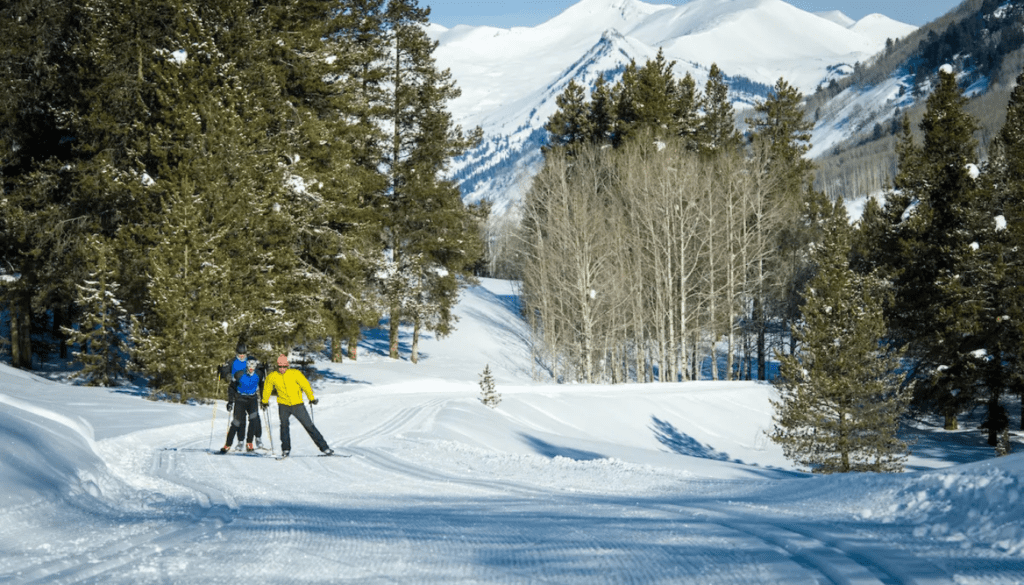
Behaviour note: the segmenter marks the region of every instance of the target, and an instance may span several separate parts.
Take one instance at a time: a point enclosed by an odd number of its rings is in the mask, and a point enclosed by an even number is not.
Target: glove
[[[314,399],[310,401],[311,406],[312,405],[314,405],[318,404],[318,399]]]
[[[229,412],[231,412],[233,408],[233,403],[227,403],[226,406],[226,410]]]

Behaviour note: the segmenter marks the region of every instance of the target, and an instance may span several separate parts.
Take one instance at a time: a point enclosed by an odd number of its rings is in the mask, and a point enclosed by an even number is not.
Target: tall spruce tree
[[[121,297],[113,244],[98,234],[87,238],[77,250],[83,266],[89,267],[86,276],[77,286],[76,304],[81,314],[78,329],[65,328],[69,343],[77,345],[79,350],[73,354],[82,364],[82,369],[77,376],[86,380],[90,385],[113,386],[126,376],[129,354],[124,342],[129,332],[129,318],[124,301]]]
[[[678,81],[674,94],[676,99],[675,110],[675,127],[678,135],[684,142],[686,148],[693,151],[697,150],[697,137],[700,126],[700,118],[699,109],[701,101],[701,96],[696,87],[696,83],[689,71],[685,76]]]
[[[433,56],[437,43],[429,38],[423,29],[429,18],[429,9],[420,8],[415,0],[390,0],[384,16],[389,52],[386,63],[390,88],[384,120],[390,134],[390,143],[383,159],[389,186],[381,206],[385,211],[383,234],[391,268],[382,272],[388,276],[384,286],[388,293],[390,357],[398,358],[399,325],[404,322],[414,326],[414,338],[424,327],[442,335],[453,321],[450,309],[457,295],[442,292],[459,288],[459,278],[467,276],[483,247],[472,238],[479,238],[478,230],[464,228],[473,225],[470,213],[461,201],[457,185],[443,177],[452,158],[461,154],[481,139],[479,128],[467,134],[455,124],[446,108],[448,102],[461,95],[448,70],[437,69]],[[423,291],[430,291],[430,301],[436,304],[424,304]]]
[[[28,369],[33,368],[32,319],[42,317],[53,307],[63,312],[73,301],[75,275],[81,274],[72,260],[75,245],[92,227],[74,187],[81,155],[76,148],[81,139],[75,128],[73,116],[82,99],[84,81],[82,77],[82,23],[87,13],[81,3],[48,2],[44,0],[18,0],[0,4],[0,30],[4,30],[4,42],[0,44],[0,191],[4,194],[0,203],[0,271],[13,278],[0,283],[0,302],[9,316],[13,366]]]
[[[897,150],[900,170],[894,182],[899,191],[886,200],[886,211],[900,253],[889,260],[899,263],[886,268],[893,278],[895,297],[888,314],[893,338],[905,344],[921,382],[916,401],[944,416],[946,429],[957,429],[956,415],[971,405],[985,388],[980,376],[979,350],[984,350],[982,339],[977,335],[984,310],[980,285],[986,276],[975,251],[980,233],[992,219],[984,220],[982,193],[968,165],[977,161],[976,122],[963,110],[966,102],[952,69],[944,66],[938,73],[938,85],[927,101],[927,107],[920,126],[924,134],[924,145],[916,147],[906,126]]]
[[[280,154],[291,152],[286,142],[268,130],[293,119],[293,113],[280,96],[282,84],[262,58],[278,46],[263,13],[248,10],[247,3],[236,0],[181,5],[164,24],[170,34],[154,52],[156,57],[143,63],[146,70],[149,116],[139,132],[149,182],[144,188],[160,217],[129,230],[127,256],[142,266],[145,305],[134,330],[135,360],[150,378],[153,390],[184,400],[211,395],[213,371],[239,337],[259,336],[282,345],[319,321],[315,284],[297,260],[296,189],[285,189],[285,176],[278,162]],[[243,41],[263,29],[269,38],[242,51]]]
[[[749,218],[764,244],[774,247],[779,252],[753,266],[755,287],[750,324],[755,329],[758,372],[758,379],[765,379],[767,372],[766,334],[769,320],[776,318],[785,323],[794,323],[797,318],[805,284],[813,272],[813,266],[805,252],[813,242],[820,240],[819,211],[825,206],[824,195],[811,190],[815,165],[804,157],[810,146],[812,123],[804,117],[801,93],[780,77],[766,99],[754,105],[755,115],[746,119],[750,127],[750,141],[757,160],[768,178],[767,206],[773,209],[778,220],[770,224],[758,218]]]
[[[604,75],[599,75],[592,90],[590,107],[588,112],[591,135],[591,142],[600,145],[611,144],[616,123],[615,112],[616,105],[613,89],[607,82]]]
[[[559,148],[564,149],[567,155],[571,157],[575,156],[579,148],[588,143],[593,135],[593,126],[590,109],[585,90],[575,79],[571,79],[563,92],[556,97],[556,103],[557,109],[545,125],[545,129],[548,133],[548,143],[542,147],[542,152],[546,155],[553,149]]]
[[[728,85],[724,74],[716,64],[712,64],[700,105],[703,115],[696,133],[696,142],[698,151],[705,155],[721,152],[732,152],[738,150],[742,145],[742,138],[735,126],[735,112],[728,95]]]
[[[133,335],[136,363],[151,380],[154,390],[183,400],[210,394],[211,371],[241,337],[283,349],[300,340],[322,335],[322,295],[327,277],[300,260],[307,248],[301,236],[312,206],[306,180],[283,163],[298,160],[325,144],[316,138],[323,127],[302,122],[314,117],[306,101],[291,98],[305,93],[315,102],[323,72],[316,64],[326,55],[301,41],[312,27],[322,31],[322,21],[309,15],[305,22],[288,15],[287,3],[255,7],[243,0],[137,3],[94,0],[90,70],[98,81],[90,89],[90,107],[81,116],[81,128],[95,152],[80,187],[101,209],[116,208],[121,212],[106,224],[118,243],[127,293],[137,317]]]
[[[646,62],[641,68],[632,63],[627,67],[618,86],[616,105],[616,144],[620,145],[627,140],[637,136],[646,136],[661,140],[665,140],[678,134],[676,125],[678,114],[678,105],[676,97],[677,86],[672,73],[674,62],[668,62],[663,53],[660,49],[655,58]]]
[[[289,149],[285,158],[287,181],[294,196],[291,208],[298,218],[298,251],[308,273],[318,285],[323,325],[332,339],[332,357],[339,361],[342,338],[347,340],[352,353],[362,326],[377,322],[375,296],[369,288],[369,276],[380,252],[376,237],[380,221],[371,196],[382,191],[385,181],[379,169],[384,135],[376,121],[383,103],[385,74],[384,3],[371,0],[329,1],[286,3],[274,14],[271,27],[281,35],[276,50],[276,71],[282,80],[282,96],[293,110],[282,132]],[[311,342],[312,328],[294,341]]]
[[[1024,367],[1020,359],[1024,352],[1024,72],[1017,78],[1008,103],[1005,123],[991,145],[989,161],[984,173],[985,183],[992,197],[993,223],[989,239],[992,245],[981,248],[991,265],[988,281],[990,285],[986,297],[993,305],[987,319],[990,333],[996,335],[1000,342],[987,364],[994,386],[1004,386],[1005,390],[1018,394],[1024,406]],[[998,438],[998,425],[988,425],[990,444]],[[1024,430],[1024,409],[1019,426]]]
[[[793,332],[802,342],[799,356],[780,356],[779,399],[773,400],[775,428],[770,438],[781,445],[786,456],[818,473],[865,471],[886,472],[901,471],[908,446],[896,436],[900,420],[910,400],[910,392],[900,385],[899,356],[882,343],[886,330],[881,300],[885,285],[876,277],[857,274],[849,268],[850,230],[844,206],[840,200],[832,208],[824,239],[812,252],[818,271],[808,285],[802,323]]]

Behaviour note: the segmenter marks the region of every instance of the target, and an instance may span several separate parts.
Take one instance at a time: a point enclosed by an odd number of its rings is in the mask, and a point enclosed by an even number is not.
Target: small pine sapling
[[[487,364],[480,376],[481,398],[482,403],[491,408],[496,408],[501,401],[501,395],[496,391],[494,378]]]
[[[999,441],[995,449],[996,456],[1000,457],[1008,455],[1012,452],[1012,447],[1010,435],[1008,427],[1005,427],[1002,431]]]

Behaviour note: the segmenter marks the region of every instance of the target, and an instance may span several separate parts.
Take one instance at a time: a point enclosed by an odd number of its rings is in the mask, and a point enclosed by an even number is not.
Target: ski
[[[252,451],[242,451],[230,450],[225,452],[218,449],[207,452],[212,455],[223,456],[229,455],[234,456],[259,457],[274,457],[268,450],[263,450],[255,449]]]
[[[336,452],[332,454],[325,454],[321,453],[316,455],[299,455],[279,456],[275,456],[275,459],[279,461],[281,460],[295,458],[326,457],[352,458],[352,454],[344,454]]]

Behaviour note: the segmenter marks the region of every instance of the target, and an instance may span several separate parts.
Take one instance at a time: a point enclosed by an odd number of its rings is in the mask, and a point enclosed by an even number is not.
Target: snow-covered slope
[[[572,78],[589,87],[600,74],[614,80],[631,59],[642,64],[663,49],[667,58],[676,62],[674,70],[678,77],[689,72],[702,87],[711,64],[717,64],[729,79],[742,82],[743,91],[734,91],[733,98],[739,105],[752,103],[781,77],[808,94],[823,82],[883,49],[887,38],[902,37],[916,29],[881,15],[871,15],[855,23],[840,13],[811,14],[780,0],[692,0],[680,6],[649,4],[635,0],[584,0],[539,26],[508,29],[460,26],[449,29],[432,24],[427,31],[440,44],[434,54],[440,67],[449,68],[464,94],[450,105],[458,123],[466,127],[482,126],[486,136],[483,144],[453,166],[467,201],[490,199],[499,211],[515,200],[539,160],[538,147],[545,137],[542,126],[556,109],[554,99]]]
[[[715,585],[786,583],[920,583],[980,585],[1019,583],[1024,554],[1023,454],[997,459],[968,419],[956,433],[925,422],[904,429],[916,442],[909,473],[814,476],[798,473],[763,432],[771,427],[771,386],[748,381],[606,386],[543,384],[531,379],[529,345],[511,284],[487,279],[464,293],[455,311],[461,320],[451,337],[423,339],[420,364],[388,359],[378,337],[368,336],[355,363],[316,363],[314,422],[341,456],[321,459],[300,425],[291,424],[292,457],[281,462],[265,454],[212,455],[227,427],[224,403],[179,405],[147,401],[134,388],[92,388],[39,378],[0,364],[0,583],[152,583],[557,583],[586,585],[629,582]],[[479,374],[489,364],[502,400],[495,410],[480,404]],[[264,412],[264,442],[281,449],[277,411]]]

